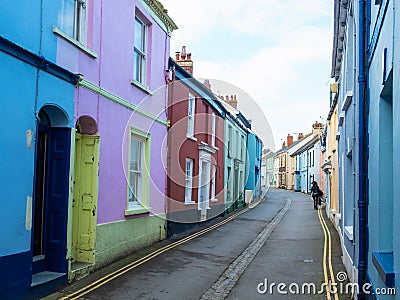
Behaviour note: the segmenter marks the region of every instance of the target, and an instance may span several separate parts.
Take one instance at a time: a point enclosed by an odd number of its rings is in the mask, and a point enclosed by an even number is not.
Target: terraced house
[[[398,21],[400,13],[397,1],[348,1],[343,0],[335,2],[335,25],[332,64],[332,76],[335,80],[335,93],[329,114],[332,118],[329,123],[327,153],[327,158],[333,158],[332,153],[336,150],[337,162],[332,160],[331,165],[324,166],[332,178],[336,172],[337,183],[331,182],[331,203],[329,207],[336,210],[335,220],[341,237],[344,263],[352,281],[360,285],[369,284],[373,293],[361,293],[357,299],[399,299],[393,288],[399,289],[399,281],[397,277],[400,269],[399,218],[400,207],[396,197],[400,191],[396,180],[399,176],[400,159],[396,151],[399,146],[399,90],[398,86],[400,70],[398,47],[400,43]],[[333,192],[337,193],[337,202],[332,199]],[[336,137],[336,142],[330,143],[331,138]]]
[[[3,8],[0,14],[7,22],[0,26],[1,44],[0,60],[14,73],[2,80],[8,84],[3,97],[22,100],[25,105],[10,101],[3,113],[11,116],[18,105],[21,118],[16,124],[21,135],[4,149],[11,161],[18,162],[11,173],[0,172],[4,196],[8,199],[3,211],[16,211],[17,218],[2,217],[2,237],[11,242],[0,248],[1,267],[16,270],[12,276],[3,272],[0,288],[2,295],[40,295],[42,287],[48,291],[58,283],[77,278],[138,248],[148,245],[165,237],[165,214],[166,146],[163,142],[166,137],[168,123],[165,110],[166,94],[166,71],[168,64],[170,35],[176,27],[159,1],[125,1],[116,6],[104,1],[89,1],[29,2]],[[10,79],[22,77],[25,84],[16,86]],[[21,18],[33,20],[29,24],[20,22]],[[1,170],[11,170],[6,166]]]
[[[172,235],[197,225],[199,223],[224,213],[225,208],[224,199],[224,127],[226,111],[220,102],[218,97],[211,92],[204,84],[192,77],[193,65],[190,53],[186,53],[184,46],[182,52],[176,56],[176,60],[169,59],[169,69],[172,75],[169,85],[168,118],[171,122],[168,134],[168,173],[167,190],[168,234]]]

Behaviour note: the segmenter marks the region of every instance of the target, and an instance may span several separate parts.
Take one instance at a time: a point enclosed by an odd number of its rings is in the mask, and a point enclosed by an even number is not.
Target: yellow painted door
[[[98,184],[99,154],[99,136],[91,135],[76,134],[76,149],[75,170],[74,191],[73,214],[72,253],[74,261],[94,263],[94,258],[97,212]]]

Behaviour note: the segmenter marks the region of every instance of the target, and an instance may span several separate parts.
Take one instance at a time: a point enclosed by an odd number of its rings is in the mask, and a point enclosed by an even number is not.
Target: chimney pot
[[[180,52],[175,52],[175,60],[178,61],[180,56]]]
[[[181,58],[183,61],[186,57],[186,46],[182,46],[181,57]]]
[[[290,147],[293,143],[293,136],[289,134],[288,133],[287,140],[287,146]]]

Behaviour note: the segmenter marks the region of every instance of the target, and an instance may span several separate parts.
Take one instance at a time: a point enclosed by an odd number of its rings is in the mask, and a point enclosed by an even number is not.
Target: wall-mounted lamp
[[[26,144],[28,149],[32,148],[31,147],[33,134],[32,130],[28,129],[30,130],[26,130]]]

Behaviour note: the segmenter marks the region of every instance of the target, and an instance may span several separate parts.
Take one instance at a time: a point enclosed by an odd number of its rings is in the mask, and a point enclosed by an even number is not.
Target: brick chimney
[[[193,61],[191,58],[191,53],[186,53],[186,46],[182,46],[182,50],[181,53],[177,52],[176,53],[176,61],[180,67],[181,66],[184,69],[190,74],[193,75]],[[180,53],[180,57],[179,55]]]
[[[298,133],[298,135],[297,140],[301,140],[304,136],[304,134],[302,133]]]
[[[237,103],[238,103],[236,95],[229,95],[231,96],[226,95],[225,98],[225,100],[222,96],[221,99],[222,99],[227,103],[236,109],[237,109]]]
[[[208,88],[210,91],[211,89],[211,84],[209,80],[210,79],[205,79],[203,85],[204,83],[204,86]]]
[[[324,126],[323,124],[316,121],[312,126],[313,130],[313,134],[316,135],[320,133]]]
[[[293,136],[289,134],[288,133],[287,140],[287,146],[290,147],[293,143]]]

